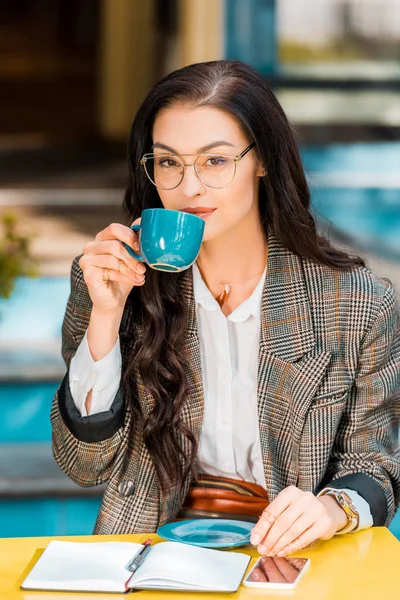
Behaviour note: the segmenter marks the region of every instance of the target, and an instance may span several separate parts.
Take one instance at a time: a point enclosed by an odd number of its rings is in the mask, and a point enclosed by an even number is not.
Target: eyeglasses
[[[236,173],[237,163],[256,145],[254,141],[243,152],[236,156],[231,156],[223,154],[217,154],[203,153],[198,155],[188,154],[180,156],[172,153],[158,154],[148,153],[144,154],[140,162],[150,180],[158,189],[171,190],[179,186],[184,177],[185,171],[185,167],[193,166],[195,173],[201,182],[208,187],[215,189],[220,189],[230,184],[234,178]],[[193,163],[184,163],[182,156],[197,156]]]

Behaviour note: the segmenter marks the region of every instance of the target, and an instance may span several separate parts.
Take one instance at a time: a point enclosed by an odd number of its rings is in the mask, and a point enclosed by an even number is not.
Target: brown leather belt
[[[265,508],[269,505],[268,493],[263,487],[255,483],[228,478],[217,477],[212,475],[202,474],[191,485],[182,507],[176,518],[180,520],[202,518],[225,518],[256,522]]]

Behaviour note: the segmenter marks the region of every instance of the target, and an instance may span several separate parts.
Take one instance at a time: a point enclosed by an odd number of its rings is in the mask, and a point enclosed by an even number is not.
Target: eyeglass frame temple
[[[237,162],[241,160],[250,150],[256,146],[256,142],[252,142],[249,146],[242,151],[242,153],[235,157],[234,158],[235,162]]]

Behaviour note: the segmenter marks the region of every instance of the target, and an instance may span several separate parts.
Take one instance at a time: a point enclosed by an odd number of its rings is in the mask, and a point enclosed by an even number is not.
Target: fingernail
[[[282,557],[286,555],[286,551],[284,550],[282,550],[278,552],[277,555],[278,557]]]
[[[251,534],[251,536],[250,540],[253,545],[257,545],[261,540],[261,536],[259,534],[255,533],[256,534]]]
[[[141,274],[145,273],[146,270],[144,266],[140,264],[139,264],[136,270],[137,272],[137,273]]]
[[[259,545],[257,549],[260,554],[265,554],[267,549],[264,545]]]

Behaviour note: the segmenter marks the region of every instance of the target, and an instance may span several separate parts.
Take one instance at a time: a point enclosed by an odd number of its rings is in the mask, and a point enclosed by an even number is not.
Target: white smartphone
[[[307,570],[310,564],[310,560],[306,558],[288,557],[275,557],[262,556],[257,561],[251,570],[243,580],[243,586],[263,589],[270,588],[286,590],[295,588]]]

